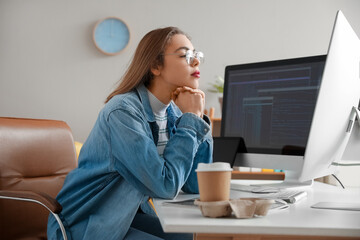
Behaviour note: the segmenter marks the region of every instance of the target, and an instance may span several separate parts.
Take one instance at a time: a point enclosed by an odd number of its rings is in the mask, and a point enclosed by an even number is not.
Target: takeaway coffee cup
[[[198,183],[200,195],[200,201],[204,202],[217,201],[225,201],[229,200],[230,194],[230,187],[231,173],[232,169],[229,163],[219,162],[211,163],[207,164],[203,163],[199,163],[196,170],[198,179]]]

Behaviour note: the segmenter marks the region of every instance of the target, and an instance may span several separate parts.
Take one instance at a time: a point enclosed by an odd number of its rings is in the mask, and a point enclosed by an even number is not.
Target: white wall
[[[224,0],[220,1],[198,0],[185,0],[181,1],[159,0],[146,1],[138,0],[61,0],[0,0],[0,116],[63,119],[70,125],[77,141],[85,141],[106,98],[122,75],[139,41],[143,35],[154,28],[172,25],[180,27],[192,36],[194,46],[206,54],[206,62],[201,68],[201,81],[200,88],[206,92],[209,87],[208,83],[215,80],[216,75],[223,76],[225,65],[321,54],[326,53],[336,11],[341,8],[360,36],[360,0],[304,0],[300,1],[288,0]],[[108,16],[116,16],[122,18],[129,26],[131,33],[130,45],[119,56],[105,56],[96,49],[92,41],[92,32],[94,25],[98,20]],[[208,93],[206,107],[216,106],[216,116],[220,115],[219,105],[216,94]]]
[[[192,36],[194,46],[206,54],[206,62],[201,68],[201,81],[200,88],[207,93],[207,107],[216,106],[216,116],[221,116],[216,94],[208,93],[209,83],[215,80],[216,75],[223,76],[226,65],[286,58],[326,54],[336,12],[340,8],[360,37],[360,0],[223,0],[219,1],[201,0],[142,0],[0,0],[0,116],[60,119],[66,121],[71,127],[76,140],[85,141],[106,98],[122,75],[139,41],[145,33],[155,28],[172,25],[179,27]],[[96,49],[92,41],[92,31],[96,21],[108,16],[121,17],[129,26],[131,33],[130,44],[119,56],[105,56]]]

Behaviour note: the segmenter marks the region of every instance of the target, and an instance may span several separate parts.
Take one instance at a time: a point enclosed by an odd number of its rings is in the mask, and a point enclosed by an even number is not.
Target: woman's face
[[[164,84],[170,89],[168,90],[174,90],[178,87],[186,86],[194,89],[198,88],[200,75],[199,66],[200,63],[198,59],[195,58],[192,63],[188,64],[185,55],[187,50],[194,50],[193,46],[189,39],[185,35],[177,34],[172,37],[170,42],[167,47],[164,54],[164,61],[163,65],[158,67],[158,72],[155,71],[155,76]]]

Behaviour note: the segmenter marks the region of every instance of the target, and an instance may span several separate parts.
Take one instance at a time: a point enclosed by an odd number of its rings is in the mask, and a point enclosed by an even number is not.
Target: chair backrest
[[[72,134],[68,125],[64,121],[34,119],[4,118],[0,117],[0,190],[22,190],[44,192],[55,198],[62,186],[66,175],[77,166],[75,148]],[[29,202],[4,200],[0,200],[0,239],[46,239],[46,234],[47,220],[49,212],[39,205]]]

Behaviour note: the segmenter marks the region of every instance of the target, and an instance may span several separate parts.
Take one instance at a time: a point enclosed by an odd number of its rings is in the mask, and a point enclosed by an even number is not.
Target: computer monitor
[[[344,151],[348,144],[360,146],[360,142],[357,138],[352,138],[353,142],[349,142],[349,138],[356,118],[359,124],[360,90],[360,40],[341,11],[338,11],[336,18],[326,61],[322,82],[317,101],[309,137],[304,159],[304,163],[299,180],[302,181],[324,176],[334,172],[334,163],[341,161]],[[358,160],[360,156],[352,156]]]
[[[314,178],[323,176],[333,173],[336,169],[331,163],[340,159],[349,137],[346,132],[353,106],[358,107],[360,95],[359,67],[360,63],[360,43],[356,35],[341,12],[337,14],[327,55],[265,62],[227,66],[225,70],[225,77],[221,131],[221,135],[225,137],[243,137],[248,153],[238,153],[236,157],[235,166],[280,169],[285,171],[284,187],[294,186],[311,185]]]

